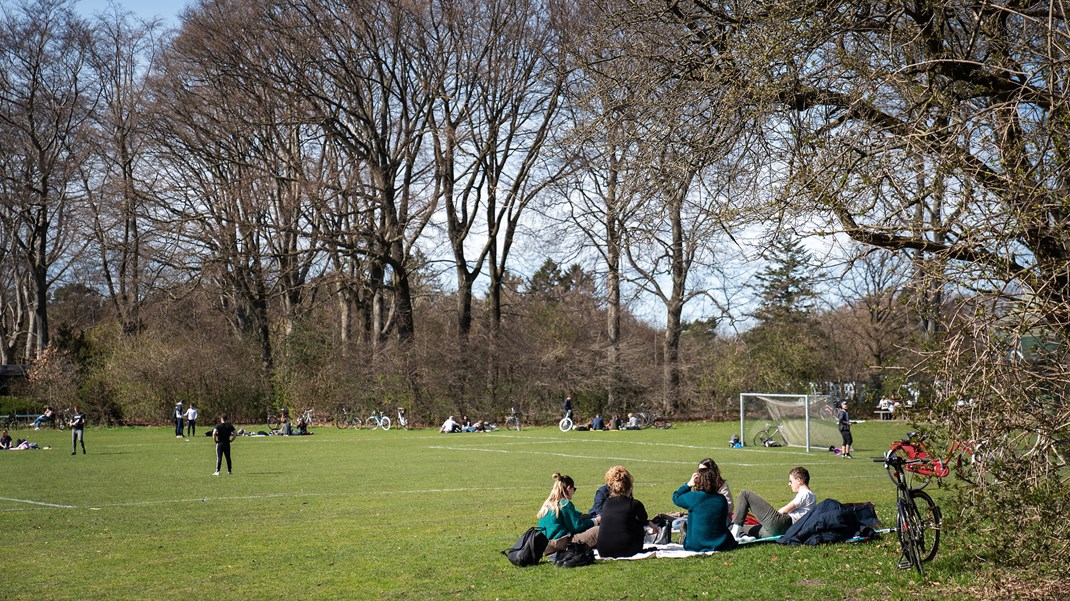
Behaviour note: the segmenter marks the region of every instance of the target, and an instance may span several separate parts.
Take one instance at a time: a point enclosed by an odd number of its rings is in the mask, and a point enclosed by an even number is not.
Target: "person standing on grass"
[[[196,432],[196,422],[198,418],[198,411],[193,403],[191,402],[189,407],[185,413],[187,437],[190,438],[194,437]]]
[[[174,407],[173,414],[173,418],[175,426],[176,438],[183,438],[183,419],[184,413],[183,404],[180,400]]]
[[[78,444],[81,444],[83,455],[87,453],[84,443],[84,428],[87,420],[85,414],[81,412],[79,406],[73,406],[73,416],[68,424],[71,429],[72,435],[72,455],[76,454]]]
[[[225,456],[228,470],[228,475],[232,473],[231,444],[236,438],[237,434],[235,429],[232,424],[227,423],[227,418],[225,414],[221,414],[218,418],[218,422],[213,431],[213,440],[216,445],[216,464],[215,471],[213,475],[218,476],[220,472],[223,457]]]
[[[840,408],[837,413],[838,427],[842,440],[842,445],[841,458],[852,459],[851,452],[853,441],[851,430],[851,426],[848,411],[848,402],[845,400],[840,403]]]
[[[569,392],[563,402],[563,408],[564,418],[572,418],[572,407],[573,393]]]

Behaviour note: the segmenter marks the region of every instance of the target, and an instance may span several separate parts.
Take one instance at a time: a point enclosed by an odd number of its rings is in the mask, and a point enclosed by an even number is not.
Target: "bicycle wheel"
[[[389,417],[383,417],[380,421],[380,425],[384,431],[390,430],[391,425],[391,421]]]
[[[373,430],[378,429],[380,425],[380,421],[377,417],[373,415],[374,416],[369,416],[365,422],[366,428]]]
[[[898,500],[897,523],[897,533],[906,567],[914,567],[920,575],[924,575],[921,552],[919,545],[918,534],[921,530],[920,520],[915,505],[911,502],[902,498]]]
[[[336,427],[340,429],[347,429],[350,425],[347,415],[343,414],[335,417],[334,422]]]
[[[784,447],[788,446],[786,439],[782,433],[778,430],[771,433],[770,438],[774,446],[779,446]]]
[[[350,424],[352,428],[357,429],[361,429],[364,425],[363,421],[358,417],[350,417]]]
[[[928,494],[920,490],[911,490],[910,496],[914,506],[914,510],[919,519],[917,538],[921,560],[925,562],[931,561],[936,555],[939,548],[942,519],[942,514],[940,509]]]
[[[928,470],[917,471],[920,469],[913,465],[904,465],[903,476],[907,488],[921,488],[928,484],[931,476]],[[905,447],[902,445],[894,444],[885,454],[885,458],[898,457],[905,461],[907,461],[915,459],[915,453],[912,447]],[[894,470],[888,468],[887,472],[891,480],[898,485],[896,481],[896,474]]]
[[[753,446],[758,447],[765,446],[765,441],[768,440],[768,429],[763,429],[756,434],[753,439]]]
[[[570,431],[573,427],[573,422],[570,418],[566,417],[559,422],[559,428],[562,432],[566,432]]]

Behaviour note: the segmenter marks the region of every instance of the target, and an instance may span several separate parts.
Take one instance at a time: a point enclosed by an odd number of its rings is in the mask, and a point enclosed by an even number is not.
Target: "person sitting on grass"
[[[704,459],[690,479],[673,493],[672,501],[676,505],[689,511],[686,521],[681,524],[681,530],[687,534],[681,538],[685,550],[698,552],[727,551],[735,548],[738,544],[735,537],[730,534],[729,527],[730,504],[726,499],[725,493],[731,494],[715,462],[711,459]]]
[[[5,429],[0,436],[0,450],[7,450],[11,449],[12,445],[12,439],[9,434],[8,430]]]
[[[596,541],[591,538],[583,538],[597,524],[597,520],[584,517],[575,507],[571,500],[576,489],[574,481],[570,476],[553,473],[554,482],[550,493],[542,505],[536,516],[539,520],[537,527],[549,541],[544,555],[552,555],[565,548],[569,541],[584,542],[593,548]]]
[[[658,528],[649,522],[648,514],[643,503],[633,498],[634,479],[628,470],[622,466],[613,466],[605,475],[605,481],[611,493],[603,505],[599,517],[599,524],[591,535],[595,539],[598,552],[601,557],[627,557],[642,552],[647,528]]]
[[[792,524],[800,519],[813,508],[816,502],[816,496],[809,488],[810,475],[804,467],[794,467],[789,474],[789,485],[795,496],[790,502],[779,509],[775,509],[760,496],[749,490],[742,490],[738,496],[731,532],[739,542],[751,542],[755,536],[762,538],[783,535]],[[744,534],[742,528],[749,510],[760,523],[760,528]]]
[[[628,413],[628,420],[627,424],[622,428],[625,430],[639,430],[640,426],[638,421],[638,417],[632,413]]]
[[[450,433],[461,432],[461,427],[459,423],[455,421],[454,416],[450,415],[440,428],[440,433]]]

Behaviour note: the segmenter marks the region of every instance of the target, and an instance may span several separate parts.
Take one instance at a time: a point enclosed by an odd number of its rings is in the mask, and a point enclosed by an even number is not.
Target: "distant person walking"
[[[191,401],[189,408],[185,411],[187,438],[191,438],[194,437],[196,433],[196,422],[198,418],[198,411],[193,403]]]
[[[229,476],[232,472],[231,443],[236,439],[237,433],[234,427],[227,422],[227,418],[225,414],[221,414],[218,419],[218,423],[213,430],[213,440],[216,445],[216,464],[215,471],[213,475],[218,476],[221,468],[222,460],[225,456]]]
[[[72,451],[71,455],[75,455],[77,450],[78,445],[80,442],[83,455],[87,453],[84,443],[84,428],[87,420],[85,415],[78,406],[73,406],[73,416],[68,424],[71,429],[72,435]]]
[[[173,416],[175,426],[176,438],[183,438],[183,424],[184,410],[182,402],[178,402],[174,407]]]
[[[565,418],[571,418],[573,409],[572,404],[573,397],[573,393],[569,392],[563,402],[563,412]]]

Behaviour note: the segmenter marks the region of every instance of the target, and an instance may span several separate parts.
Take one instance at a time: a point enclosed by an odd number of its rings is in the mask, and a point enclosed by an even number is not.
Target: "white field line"
[[[22,499],[0,497],[0,501],[7,501],[35,505],[67,509],[76,508],[76,506],[59,504],[49,503],[41,501]]]

